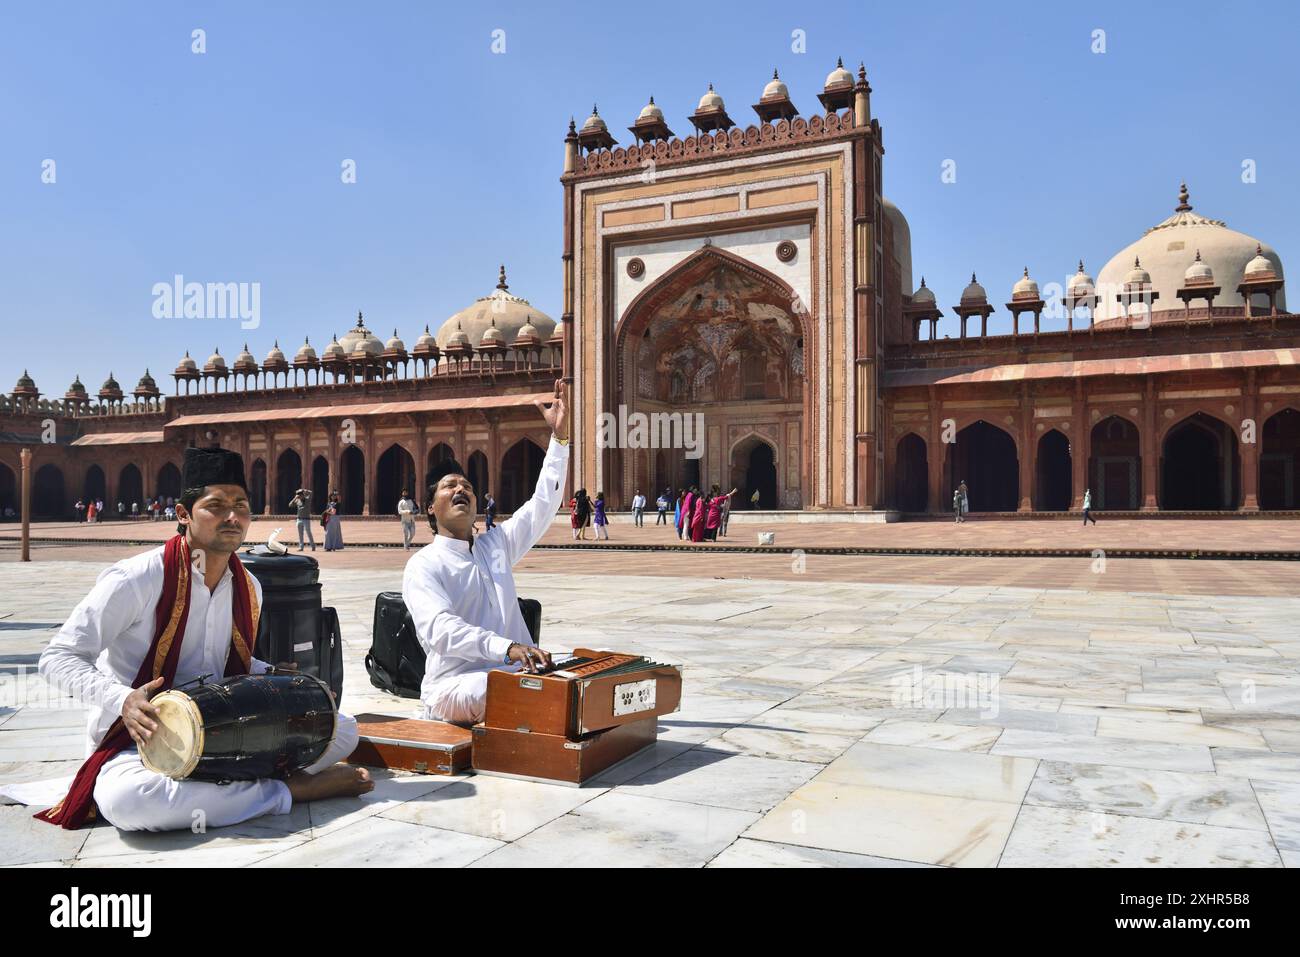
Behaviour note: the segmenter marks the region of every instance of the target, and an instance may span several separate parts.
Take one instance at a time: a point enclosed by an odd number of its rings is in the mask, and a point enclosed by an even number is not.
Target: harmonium
[[[681,696],[681,674],[678,666],[657,663],[641,656],[576,648],[570,657],[554,659],[550,667],[541,673],[495,671],[489,672],[484,720],[473,728],[472,764],[475,771],[579,785],[656,742],[658,717],[678,710]]]

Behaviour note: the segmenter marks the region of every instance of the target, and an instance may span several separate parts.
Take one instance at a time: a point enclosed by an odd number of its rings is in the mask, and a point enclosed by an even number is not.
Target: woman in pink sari
[[[690,526],[691,542],[698,543],[704,540],[705,519],[707,503],[705,494],[701,492],[697,496],[693,505]]]
[[[719,487],[715,485],[707,506],[707,515],[705,523],[705,539],[709,541],[716,541],[721,520],[723,505],[737,492],[736,487],[724,495],[719,494]]]
[[[696,499],[696,491],[693,486],[685,495],[682,504],[679,523],[677,529],[679,539],[689,538],[690,532],[693,505]]]

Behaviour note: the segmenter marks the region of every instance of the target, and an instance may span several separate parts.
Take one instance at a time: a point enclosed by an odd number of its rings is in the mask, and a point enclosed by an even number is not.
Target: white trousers
[[[118,754],[104,765],[96,779],[94,797],[100,816],[119,829],[129,831],[157,831],[231,825],[265,814],[284,814],[291,810],[292,800],[288,787],[283,780],[269,779],[219,784],[204,781],[174,780],[145,768],[135,747]],[[357,721],[350,715],[339,713],[335,734],[320,759],[305,769],[305,773],[316,774],[352,754],[358,739]]]
[[[460,724],[471,724],[483,720],[488,672],[475,672],[440,679],[434,686],[432,700],[424,702],[422,716],[426,719],[440,720]]]

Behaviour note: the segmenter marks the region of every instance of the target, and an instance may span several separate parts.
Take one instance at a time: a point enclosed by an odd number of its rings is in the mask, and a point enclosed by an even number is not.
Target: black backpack
[[[376,596],[371,648],[365,659],[366,668],[375,687],[406,698],[419,698],[426,665],[426,655],[417,638],[412,620],[400,592],[381,592]],[[539,600],[518,598],[519,607],[532,641],[540,646],[541,608]]]

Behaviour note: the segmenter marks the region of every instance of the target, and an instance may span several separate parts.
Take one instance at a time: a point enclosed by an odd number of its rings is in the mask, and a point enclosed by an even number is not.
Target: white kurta
[[[549,528],[560,504],[569,448],[552,437],[533,496],[503,523],[475,537],[472,544],[439,534],[407,562],[403,580],[403,597],[427,657],[421,692],[424,717],[464,723],[481,720],[486,693],[487,673],[494,669],[518,670],[520,666],[505,659],[511,643],[533,644],[518,606],[512,568]]]
[[[81,601],[39,659],[39,672],[49,683],[88,706],[86,753],[91,754],[119,714],[153,638],[155,610],[163,589],[163,546],[114,564],[101,573],[90,593]],[[221,826],[267,813],[286,813],[292,801],[283,780],[264,780],[223,785],[194,781],[174,781],[145,769],[133,747],[112,758],[99,772],[94,795],[103,818],[127,830],[160,830],[193,826],[195,810],[202,810],[208,826]],[[201,581],[192,581],[190,605],[173,688],[202,677],[222,678],[231,644],[233,572],[229,568],[211,592]],[[334,737],[322,758],[306,770],[314,774],[347,756],[356,745],[356,720],[340,713]],[[250,671],[256,674],[270,670],[271,665],[253,658]],[[261,584],[250,575],[260,605]]]

